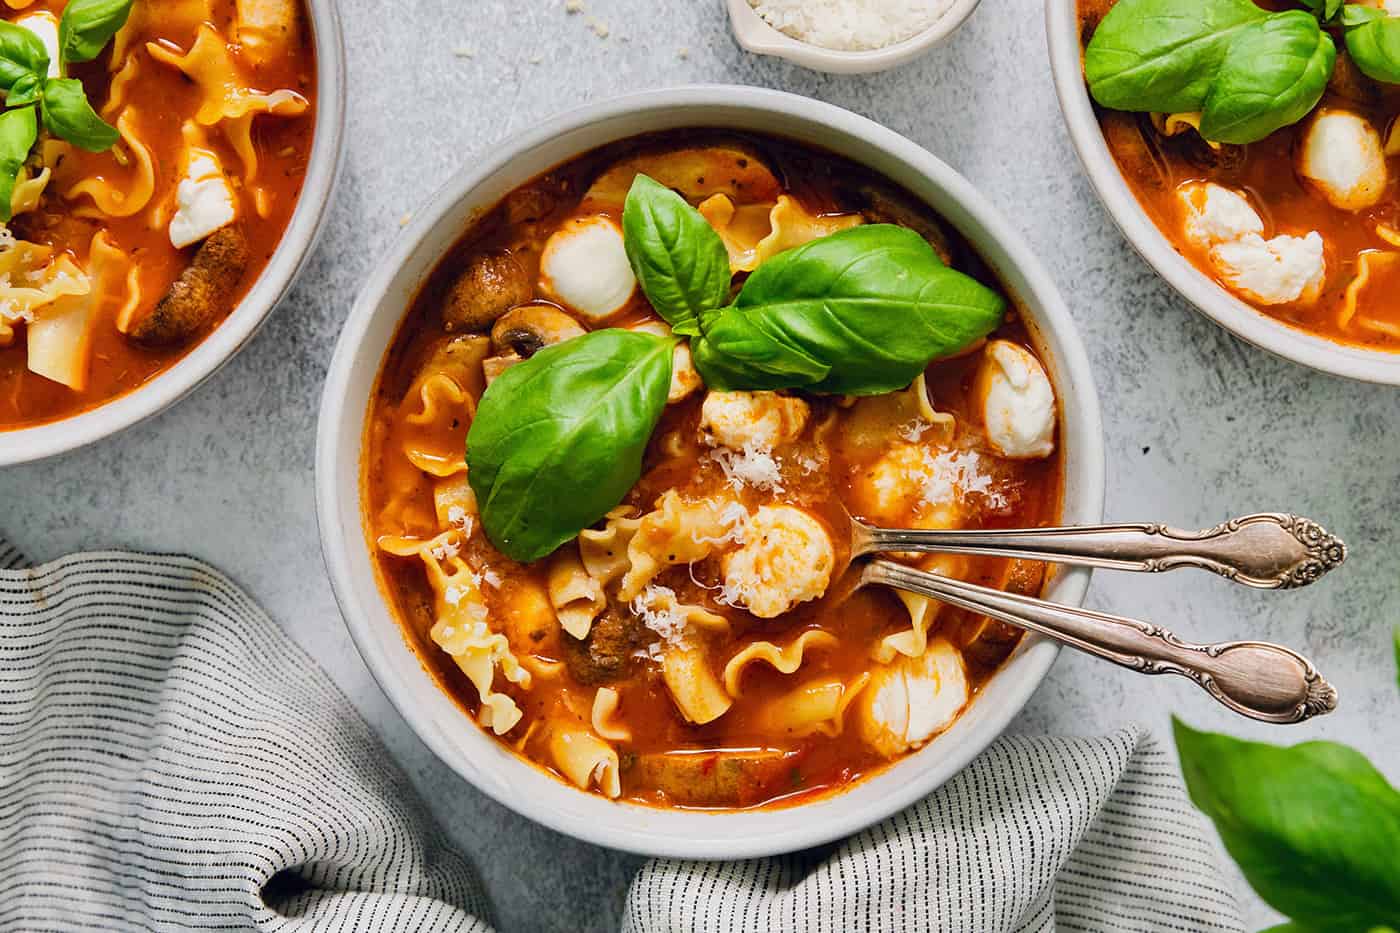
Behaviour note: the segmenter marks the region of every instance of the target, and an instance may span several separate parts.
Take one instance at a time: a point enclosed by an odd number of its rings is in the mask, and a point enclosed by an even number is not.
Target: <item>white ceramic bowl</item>
[[[300,199],[275,254],[255,283],[233,312],[180,361],[140,388],[74,417],[35,427],[0,433],[0,467],[37,460],[67,452],[95,442],[130,427],[168,408],[212,375],[251,339],[290,287],[314,247],[328,209],[340,161],[345,101],[345,69],[342,33],[335,0],[308,0],[318,68],[313,146]]]
[[[1081,39],[1075,0],[1045,0],[1048,43],[1054,82],[1071,138],[1091,182],[1115,222],[1133,247],[1160,275],[1201,312],[1243,340],[1282,357],[1323,372],[1370,382],[1400,385],[1400,356],[1334,342],[1288,325],[1258,311],[1209,278],[1182,256],[1142,209],[1110,153],[1095,114],[1083,74]]]
[[[545,171],[604,144],[642,133],[689,127],[717,127],[779,135],[829,149],[905,184],[966,236],[1024,306],[1063,399],[1067,483],[1063,517],[1070,522],[1100,521],[1104,490],[1103,446],[1099,407],[1085,351],[1054,284],[1020,237],[962,177],[912,142],[860,116],[807,98],[752,88],[709,86],[656,91],[607,102],[557,118],[480,154],[429,201],[372,274],[346,323],[329,370],[320,415],[316,470],[318,512],[324,555],[337,599],[359,651],[385,692],[417,734],[456,772],[500,803],[555,830],[598,844],[648,855],[701,858],[757,857],[809,847],[854,833],[927,795],[984,749],[1022,708],[1057,656],[1054,644],[1028,637],[955,726],[919,752],[842,793],[789,809],[723,813],[665,810],[613,802],[574,788],[523,761],[475,725],[435,684],[406,643],[378,585],[362,518],[360,480],[366,416],[378,370],[409,303],[438,261],[472,223],[505,195]],[[1073,571],[1057,578],[1052,596],[1075,604],[1083,599],[1089,574]]]
[[[929,28],[899,43],[879,49],[864,51],[844,51],[825,48],[794,39],[771,25],[754,10],[748,0],[723,0],[727,6],[735,35],[740,45],[750,52],[777,57],[814,70],[835,74],[861,74],[887,70],[909,62],[948,40],[977,7],[979,0],[955,0],[948,10]]]

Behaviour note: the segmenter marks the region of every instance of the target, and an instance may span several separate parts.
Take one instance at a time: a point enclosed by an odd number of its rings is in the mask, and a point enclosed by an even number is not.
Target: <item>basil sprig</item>
[[[645,175],[638,175],[627,197],[623,217],[624,240],[630,265],[655,311],[681,336],[698,336],[700,313],[722,306],[729,298],[732,277],[728,253],[722,241],[710,224],[679,195]]]
[[[875,395],[906,388],[934,358],[958,351],[993,331],[1005,313],[1005,301],[995,292],[970,277],[944,265],[928,242],[910,229],[893,225],[866,225],[814,240],[777,256],[760,266],[743,286],[733,305],[701,315],[701,336],[691,344],[697,368],[709,387],[725,390],[802,388],[824,394]]]
[[[28,29],[0,20],[0,91],[4,91],[4,109],[0,119],[0,221],[11,220],[11,196],[17,179],[37,139],[36,105],[46,131],[93,153],[105,151],[120,139],[118,131],[101,119],[92,107],[80,81],[65,76],[68,63],[87,62],[96,57],[128,20],[133,0],[70,0],[62,15],[59,28],[59,77],[49,77],[50,57],[41,40]]]
[[[478,501],[484,530],[499,550],[517,561],[528,562],[546,556],[618,505],[640,476],[642,457],[667,400],[676,340],[617,329],[604,329],[549,347],[502,373],[484,393],[467,438],[468,477]]]
[[[996,328],[1004,312],[1004,301],[989,288],[944,265],[927,242],[911,231],[891,225],[858,226],[783,253],[761,264],[729,305],[732,278],[725,244],[693,206],[646,176],[638,176],[625,203],[623,229],[628,258],[651,305],[673,328],[671,339],[608,328],[552,346],[504,372],[484,393],[467,437],[468,474],[488,537],[506,555],[523,563],[544,557],[617,506],[640,477],[642,455],[667,401],[677,338],[688,338],[696,366],[709,387],[730,390],[802,388],[812,392],[869,395],[905,388],[935,357],[958,351]]]
[[[1341,21],[1345,31],[1345,40],[1349,54],[1360,70],[1370,78],[1384,83],[1400,84],[1400,17],[1389,16],[1384,10],[1349,3],[1342,11]]]
[[[1200,135],[1212,141],[1239,144],[1252,143],[1304,118],[1320,101],[1335,64],[1336,50],[1332,37],[1321,28],[1315,16],[1303,10],[1269,13],[1248,0],[1120,0],[1100,22],[1085,51],[1085,71],[1091,94],[1100,105],[1117,110],[1141,112],[1202,112]]]

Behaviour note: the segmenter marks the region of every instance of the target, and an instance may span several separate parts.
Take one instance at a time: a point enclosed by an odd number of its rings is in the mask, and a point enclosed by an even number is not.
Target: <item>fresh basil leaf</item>
[[[881,394],[907,387],[934,358],[961,350],[990,332],[1001,322],[1006,305],[998,294],[970,277],[945,266],[927,241],[911,230],[893,225],[866,225],[818,239],[766,261],[749,277],[732,306],[701,316],[702,336],[690,345],[697,368],[709,387],[723,389],[768,389],[804,387],[819,393],[863,395]]]
[[[674,333],[684,336],[698,336],[700,313],[721,307],[728,302],[732,277],[728,253],[719,235],[696,209],[674,192],[645,175],[638,175],[627,197],[623,217],[624,238],[629,261],[645,295],[658,314],[670,324]]]
[[[0,114],[0,221],[8,222],[12,215],[11,203],[16,180],[37,138],[37,122],[33,106],[8,110]]]
[[[126,23],[134,0],[70,0],[64,11],[60,21],[59,37],[60,55],[63,62],[85,62],[96,58],[107,44]]]
[[[1400,795],[1364,757],[1348,747],[1326,742],[1312,742],[1285,748],[1197,731],[1175,721],[1174,732],[1191,801],[1214,822],[1224,844],[1258,895],[1299,927],[1314,933],[1354,933],[1392,924],[1400,914],[1400,866],[1395,859],[1400,832]]]
[[[1250,0],[1120,0],[1101,20],[1085,50],[1085,73],[1092,96],[1101,106],[1124,111],[1189,112],[1202,110],[1217,71],[1236,35],[1269,16]]]
[[[1304,0],[1304,6],[1323,23],[1329,23],[1335,19],[1342,8],[1344,0]]]
[[[20,77],[10,88],[5,97],[5,106],[14,107],[31,104],[40,99],[44,79],[40,76],[35,74],[27,74]]]
[[[50,78],[44,83],[42,107],[44,125],[51,133],[88,151],[101,152],[110,148],[120,137],[118,131],[99,117],[89,104],[83,86],[79,80],[70,78]]]
[[[1363,73],[1374,80],[1390,84],[1400,84],[1400,18],[1391,16],[1378,9],[1348,5],[1343,17],[1346,47],[1352,59]]]
[[[0,19],[0,90],[9,91],[16,82],[27,76],[46,75],[49,64],[49,57],[43,42],[31,30]]]
[[[1303,10],[1294,10],[1274,15],[1238,33],[1221,65],[1202,112],[1200,134],[1208,140],[1242,145],[1260,140],[1281,128],[1300,121],[1319,103],[1335,66],[1336,52],[1332,37],[1320,29],[1317,21]]]
[[[548,555],[617,506],[640,477],[643,452],[667,402],[676,340],[646,334],[607,328],[549,347],[504,372],[484,393],[467,438],[468,478],[478,500],[484,530],[494,545],[513,560],[528,562]]]

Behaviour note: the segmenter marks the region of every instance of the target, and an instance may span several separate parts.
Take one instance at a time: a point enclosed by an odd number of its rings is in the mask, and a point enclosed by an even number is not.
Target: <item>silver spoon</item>
[[[1272,723],[1297,723],[1335,710],[1338,694],[1305,657],[1284,646],[1252,641],[1199,645],[1184,642],[1167,630],[1147,622],[1059,604],[967,583],[878,558],[863,565],[850,592],[865,586],[882,585],[901,589],[1038,633],[1099,658],[1144,674],[1176,674],[1190,678],[1226,707],[1249,718]]]
[[[1126,524],[1019,530],[922,530],[878,528],[851,518],[851,559],[882,552],[932,552],[1000,556],[1119,570],[1159,572],[1188,567],[1209,570],[1238,583],[1262,589],[1288,589],[1309,585],[1340,565],[1348,555],[1346,545],[1315,522],[1289,514],[1269,513],[1241,517],[1201,532],[1186,532],[1158,524]]]

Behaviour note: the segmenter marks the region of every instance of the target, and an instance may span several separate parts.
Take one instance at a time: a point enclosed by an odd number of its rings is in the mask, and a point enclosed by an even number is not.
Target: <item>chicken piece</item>
[[[996,340],[986,345],[973,387],[974,404],[981,413],[988,443],[1000,455],[1009,459],[1035,459],[1047,457],[1055,450],[1056,400],[1049,378],[1039,360],[1025,348],[1006,340]]]
[[[451,332],[464,331],[469,332],[484,331],[505,313],[532,300],[533,288],[527,273],[507,251],[473,255],[466,268],[448,289],[441,313],[445,329]]]
[[[564,306],[594,320],[601,320],[619,311],[629,303],[638,285],[626,253],[622,231],[617,222],[607,216],[597,215],[574,218],[564,223],[547,241],[541,257],[540,288],[544,293]]]
[[[1355,212],[1374,206],[1382,197],[1387,186],[1388,173],[1380,135],[1367,119],[1349,111],[1327,108],[1318,111],[1310,121],[1298,152],[1298,172],[1336,208]]]
[[[877,666],[871,672],[871,681],[855,702],[859,733],[866,744],[881,755],[894,757],[921,746],[952,725],[969,701],[970,691],[962,656],[945,638],[932,639],[923,655],[915,658],[900,655],[892,664]]]
[[[768,391],[750,392],[724,392],[708,391],[702,406],[700,429],[702,438],[712,446],[722,446],[734,450],[769,449],[796,440],[804,431],[810,412],[808,404],[800,399]]]
[[[170,346],[186,342],[212,321],[230,312],[234,306],[236,289],[250,261],[249,245],[241,229],[236,225],[222,228],[202,243],[192,261],[150,313],[136,322],[128,334],[136,343],[148,346]]]
[[[758,618],[776,618],[800,603],[820,598],[829,585],[835,564],[835,551],[829,532],[819,520],[800,509],[789,506],[763,506],[743,527],[743,547],[723,558],[723,596],[731,604],[745,608]]]

